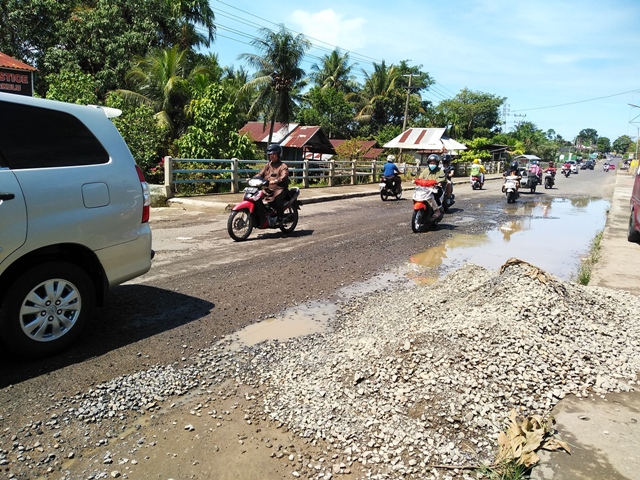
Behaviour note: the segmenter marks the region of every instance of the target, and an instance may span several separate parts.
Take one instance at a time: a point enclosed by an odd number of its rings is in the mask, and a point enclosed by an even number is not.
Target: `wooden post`
[[[355,185],[356,183],[356,160],[352,160],[352,166],[351,181],[351,185]]]
[[[168,199],[173,198],[174,194],[173,181],[172,183],[173,169],[173,159],[169,156],[164,156],[164,183],[165,197]]]
[[[239,166],[239,160],[235,157],[231,159],[232,167],[232,174],[231,193],[238,193],[239,191],[239,172],[238,174]]]
[[[375,159],[374,159],[371,164],[371,182],[374,183],[376,182],[376,169],[377,163]]]

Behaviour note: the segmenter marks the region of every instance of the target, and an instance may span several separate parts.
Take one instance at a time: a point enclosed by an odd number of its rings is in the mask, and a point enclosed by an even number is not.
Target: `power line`
[[[591,99],[583,100],[572,102],[554,105],[549,106],[539,107],[524,109],[512,110],[515,112],[529,111],[536,110],[559,107],[589,102],[604,99],[622,95],[630,93],[635,93],[640,92],[640,90],[634,90],[618,93],[606,96],[599,97]]]

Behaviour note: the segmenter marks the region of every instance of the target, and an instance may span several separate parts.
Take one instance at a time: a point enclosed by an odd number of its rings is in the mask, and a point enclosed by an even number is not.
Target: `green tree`
[[[611,151],[611,142],[609,138],[605,137],[599,137],[597,141],[597,150],[602,153],[607,153]]]
[[[276,33],[264,27],[259,32],[261,36],[252,40],[251,44],[258,50],[258,54],[241,54],[238,58],[246,60],[249,65],[257,70],[253,79],[246,83],[241,92],[255,90],[257,94],[250,108],[249,115],[262,113],[265,123],[270,121],[269,138],[270,143],[273,133],[274,125],[276,121],[287,123],[294,117],[295,104],[294,99],[294,90],[305,77],[305,72],[300,66],[306,51],[311,47],[311,43],[301,34],[295,36],[281,24]]]
[[[177,45],[183,50],[188,50],[194,47],[204,46],[209,47],[215,36],[216,28],[214,24],[215,18],[214,12],[211,8],[208,0],[167,0],[170,7],[172,17],[176,20],[178,31]],[[204,27],[204,33],[200,32]]]
[[[46,98],[65,102],[87,105],[97,103],[96,86],[96,82],[92,76],[81,72],[79,68],[70,67],[69,69],[54,73],[48,75],[46,80],[49,85]]]
[[[313,72],[310,79],[318,86],[324,89],[331,88],[345,94],[353,92],[357,87],[357,83],[351,69],[358,64],[349,64],[349,53],[340,54],[340,51],[336,49],[329,54],[322,56],[321,65],[314,64],[311,68]]]
[[[373,124],[373,131],[375,132],[383,125],[391,122],[391,116],[386,106],[393,101],[394,96],[398,101],[403,98],[402,91],[396,88],[396,82],[401,74],[397,67],[393,65],[387,67],[384,60],[379,64],[373,63],[374,71],[370,74],[364,70],[362,72],[365,77],[365,81],[362,88],[355,96],[357,108],[356,120],[361,122]]]
[[[323,88],[317,86],[313,88],[303,97],[308,106],[301,108],[296,117],[300,123],[307,125],[319,125],[329,138],[347,138],[350,134],[350,126],[353,120],[353,109],[351,104],[346,100],[345,95],[333,87]]]
[[[117,91],[128,101],[139,104],[143,103],[152,107],[159,122],[167,126],[172,138],[180,137],[186,127],[186,122],[184,116],[184,108],[190,98],[191,90],[188,82],[201,75],[209,75],[209,70],[203,66],[197,66],[191,70],[188,69],[187,52],[176,46],[169,49],[155,49],[144,58],[138,57],[135,62],[135,66],[127,73],[127,78],[133,86],[133,90],[126,90],[122,89]]]
[[[630,146],[634,143],[630,137],[626,135],[624,135],[617,138],[614,142],[612,147],[615,152],[622,154],[628,151]]]
[[[453,98],[441,101],[436,108],[436,112],[446,121],[446,125],[454,125],[450,122],[456,122],[452,129],[459,133],[459,138],[470,139],[477,137],[491,137],[500,132],[500,109],[506,98],[486,93],[471,91],[465,88]]]
[[[591,128],[587,128],[589,129],[584,129],[579,132],[578,136],[577,143],[584,146],[589,147],[596,144],[597,142],[598,135],[596,130]]]
[[[237,121],[232,104],[226,102],[224,88],[218,84],[210,84],[202,96],[191,100],[189,108],[192,123],[187,129],[186,133],[177,140],[177,144],[179,151],[178,155],[183,158],[206,159],[227,159],[235,157],[245,159],[253,159],[261,157],[252,140],[248,136],[237,134]]]
[[[150,183],[160,183],[164,181],[161,165],[161,159],[167,153],[166,148],[168,133],[167,127],[159,124],[154,116],[154,112],[149,106],[143,105],[133,106],[116,93],[110,93],[105,101],[107,106],[122,110],[122,115],[112,120],[114,124],[126,142],[134,158],[145,174],[145,176]]]

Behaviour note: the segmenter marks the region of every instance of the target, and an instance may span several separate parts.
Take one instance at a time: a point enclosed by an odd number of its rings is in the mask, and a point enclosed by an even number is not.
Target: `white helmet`
[[[391,154],[387,156],[387,161],[390,162],[394,162],[395,160],[395,156]]]

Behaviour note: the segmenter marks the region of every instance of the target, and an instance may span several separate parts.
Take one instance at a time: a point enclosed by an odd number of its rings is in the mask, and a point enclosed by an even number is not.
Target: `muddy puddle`
[[[466,263],[473,263],[496,271],[508,258],[515,257],[528,262],[564,280],[571,280],[577,273],[582,257],[587,254],[595,235],[604,229],[609,202],[601,199],[583,198],[567,199],[555,198],[542,201],[523,201],[501,207],[511,217],[480,235],[457,234],[439,245],[411,256],[408,263],[390,271],[377,275],[366,281],[353,284],[340,289],[336,296],[340,301],[394,286],[399,283],[430,284]],[[329,330],[331,321],[337,309],[337,302],[326,301],[306,303],[289,308],[276,318],[271,318],[248,326],[229,337],[231,350],[269,340],[285,341],[290,338]],[[475,220],[470,217],[455,218],[453,213],[452,223],[463,223]]]

